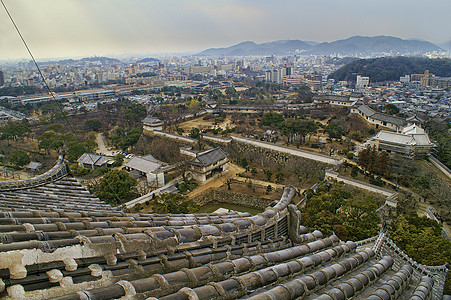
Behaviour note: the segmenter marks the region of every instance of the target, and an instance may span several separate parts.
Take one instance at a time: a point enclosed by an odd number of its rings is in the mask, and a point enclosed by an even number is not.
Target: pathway
[[[113,156],[114,156],[113,151],[108,151],[105,145],[104,137],[102,133],[98,133],[97,138],[96,136],[96,141],[98,146],[98,150],[95,152],[102,155]]]
[[[221,186],[226,183],[227,179],[231,179],[237,177],[237,174],[241,173],[245,171],[245,169],[237,165],[230,162],[229,162],[226,167],[226,171],[222,173],[218,176],[214,176],[210,178],[205,182],[200,185],[190,193],[187,195],[191,198],[193,198],[201,194],[211,188],[217,188]]]

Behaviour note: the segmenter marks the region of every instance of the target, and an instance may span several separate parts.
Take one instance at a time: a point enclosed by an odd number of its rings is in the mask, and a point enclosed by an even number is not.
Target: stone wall
[[[342,158],[336,158],[321,154],[316,153],[285,146],[252,139],[234,135],[230,137],[235,141],[274,151],[289,154],[298,157],[300,157],[328,164],[335,165],[340,165],[342,162]]]
[[[212,202],[225,203],[234,204],[255,209],[263,210],[271,204],[274,200],[265,199],[250,195],[240,194],[236,194],[231,192],[219,190],[210,190],[195,198],[194,199],[195,202],[200,205],[205,205]]]

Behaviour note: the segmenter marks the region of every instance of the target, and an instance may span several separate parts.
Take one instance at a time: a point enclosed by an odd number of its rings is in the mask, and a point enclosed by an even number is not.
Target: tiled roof
[[[190,162],[194,165],[201,166],[208,166],[225,158],[228,156],[222,149],[218,147],[219,148],[214,148],[197,154],[196,157]]]
[[[152,117],[149,116],[144,119],[143,120],[142,122],[146,124],[158,124],[163,122],[159,119],[154,117]]]
[[[124,166],[144,173],[148,173],[156,170],[162,166],[162,163],[157,163],[159,162],[149,160],[142,157],[135,156],[127,162]]]
[[[363,114],[369,117],[371,117],[375,112],[375,111],[366,105],[362,105],[358,107],[358,110]]]
[[[183,215],[127,213],[100,202],[72,178],[66,177],[42,186],[16,191],[0,191],[0,297],[19,299],[30,297],[38,299],[154,299],[233,299],[240,298],[263,299],[368,299],[409,299],[441,299],[447,270],[445,266],[431,267],[420,265],[409,258],[382,232],[379,236],[359,242],[341,242],[336,235],[326,237],[319,231],[309,232],[301,223],[299,209],[290,203],[296,192],[292,186],[286,187],[280,200],[260,214],[252,216],[248,213],[206,214],[187,214]]]
[[[375,136],[372,139],[390,143],[395,144],[406,146],[432,146],[435,145],[431,142],[426,134],[407,134],[391,132],[382,130]]]
[[[394,124],[398,126],[403,126],[407,124],[406,120],[402,118],[381,113],[376,112],[372,109],[366,105],[362,105],[358,107],[359,111],[366,116],[370,117],[377,120]]]
[[[405,119],[390,115],[381,113],[375,113],[370,117],[372,118],[381,121],[394,124],[398,126],[403,126],[407,124],[407,123],[405,120]]]
[[[109,157],[96,154],[93,154],[85,153],[76,161],[79,163],[90,165],[101,166],[108,162],[108,161],[112,159],[112,158]]]
[[[30,163],[25,166],[25,168],[33,170],[36,170],[42,167],[42,164],[38,162],[31,161]]]

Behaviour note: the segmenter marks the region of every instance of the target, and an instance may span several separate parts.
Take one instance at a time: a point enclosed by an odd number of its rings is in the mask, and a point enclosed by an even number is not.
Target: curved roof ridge
[[[56,164],[53,168],[46,172],[42,174],[29,179],[19,180],[6,181],[0,182],[0,191],[10,191],[35,187],[60,179],[68,174],[68,170],[64,160],[64,154],[60,154],[58,160]]]

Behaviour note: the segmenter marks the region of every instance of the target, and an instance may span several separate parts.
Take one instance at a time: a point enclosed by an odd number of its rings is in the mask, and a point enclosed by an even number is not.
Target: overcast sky
[[[311,40],[320,42],[341,39],[356,35],[372,36],[381,35],[390,35],[402,38],[416,38],[423,39],[436,43],[442,43],[451,40],[451,0],[315,0],[114,0],[3,0],[6,4],[36,58],[63,57],[74,57],[99,55],[121,55],[127,53],[150,53],[199,51],[206,48],[228,46],[244,41],[251,40],[258,43],[276,40],[291,39]],[[0,6],[0,60],[5,59],[28,57],[27,53],[4,10]]]

